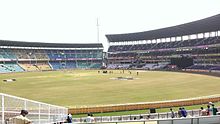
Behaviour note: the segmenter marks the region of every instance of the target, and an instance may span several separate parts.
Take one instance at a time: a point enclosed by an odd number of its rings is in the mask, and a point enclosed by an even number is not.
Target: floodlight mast
[[[96,24],[97,28],[97,41],[99,44],[99,22],[97,17],[97,26]]]

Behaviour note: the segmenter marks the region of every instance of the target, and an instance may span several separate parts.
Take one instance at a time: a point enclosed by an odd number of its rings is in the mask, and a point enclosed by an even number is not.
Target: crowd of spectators
[[[195,66],[190,67],[187,69],[196,69],[201,67],[201,71],[202,69],[213,70],[219,70],[220,62],[220,48],[219,46],[215,44],[220,44],[220,38],[218,37],[208,37],[210,38],[205,38],[189,40],[172,42],[168,42],[156,43],[149,44],[129,45],[124,45],[110,46],[108,56],[108,62],[113,64],[118,63],[129,63],[131,64],[138,59],[141,59],[146,66],[149,66],[145,63],[152,63],[150,64],[165,62],[170,62],[172,58],[176,58],[184,56],[192,58],[195,65]],[[213,67],[208,68],[204,66],[200,66],[203,65],[209,65]]]

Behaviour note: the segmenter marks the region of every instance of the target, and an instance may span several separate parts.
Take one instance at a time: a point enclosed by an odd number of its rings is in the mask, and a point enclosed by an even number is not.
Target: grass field
[[[99,105],[129,103],[144,102],[165,100],[169,100],[202,96],[206,96],[214,94],[219,94],[220,81],[220,77],[215,77],[203,75],[184,73],[170,72],[148,71],[144,72],[140,71],[138,76],[136,75],[136,71],[132,71],[131,75],[127,70],[123,75],[122,71],[116,70],[115,69],[113,74],[99,74],[97,70],[74,70],[72,71],[62,71],[40,72],[17,73],[5,74],[0,74],[0,92],[22,97],[43,102],[69,107],[82,106],[94,106]],[[111,79],[118,77],[131,77],[136,78],[132,81],[126,80],[119,80]],[[10,79],[14,78],[18,81],[9,83],[5,83],[1,80],[6,79]]]

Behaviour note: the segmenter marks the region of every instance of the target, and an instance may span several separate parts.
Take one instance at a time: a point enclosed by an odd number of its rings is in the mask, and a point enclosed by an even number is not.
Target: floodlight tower
[[[99,44],[99,22],[97,17],[97,26],[96,24],[97,28],[97,41]]]

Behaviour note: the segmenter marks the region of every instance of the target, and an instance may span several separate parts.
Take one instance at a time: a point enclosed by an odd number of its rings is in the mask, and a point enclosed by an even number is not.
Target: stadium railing
[[[142,114],[130,115],[114,116],[106,116],[94,117],[96,123],[97,121],[97,123],[104,122],[120,122],[137,121],[142,121],[140,120],[148,121],[154,119],[160,119],[162,120],[167,119],[171,119],[171,113],[169,112],[165,112],[167,113],[156,113]],[[187,110],[187,117],[196,118],[196,117],[200,117],[201,113],[201,111],[199,110]],[[81,123],[85,122],[86,118],[87,117],[84,117],[80,118],[73,118],[73,122],[77,123]],[[179,113],[175,112],[175,119],[176,119],[180,118],[178,116],[178,114]],[[220,108],[218,108],[218,111],[220,111]],[[207,117],[209,117],[208,115]]]
[[[13,122],[8,121],[10,122],[5,121],[12,117],[19,115],[21,110],[24,109],[28,111],[29,113],[26,117],[33,121],[31,122],[34,124],[40,124],[51,123],[64,122],[68,113],[68,109],[64,107],[58,106],[53,105],[35,101],[10,95],[2,93],[0,93],[0,124],[11,123]]]
[[[200,116],[194,117],[178,118],[171,118],[159,119],[155,119],[143,120],[145,119],[139,120],[134,120],[122,121],[124,120],[119,121],[105,122],[107,121],[99,122],[95,122],[92,124],[96,123],[94,124],[102,124],[100,123],[105,124],[219,124],[220,122],[220,116],[218,115],[214,115],[216,116]],[[85,122],[82,122],[80,123],[82,124],[89,124]],[[79,123],[81,122],[74,122],[75,123]]]

